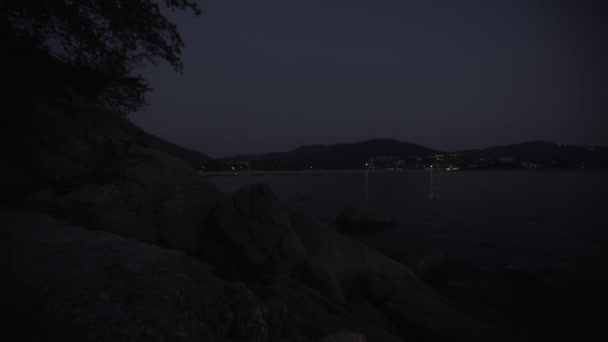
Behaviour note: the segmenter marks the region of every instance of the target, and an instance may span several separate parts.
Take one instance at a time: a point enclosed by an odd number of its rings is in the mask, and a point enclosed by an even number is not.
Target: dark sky
[[[143,73],[155,90],[148,97],[150,106],[144,112],[133,115],[132,120],[149,131],[173,142],[217,157],[239,154],[286,151],[302,145],[353,142],[376,138],[392,138],[445,150],[475,148],[537,140],[582,144],[608,145],[608,13],[606,1],[574,0],[569,1],[549,0],[368,0],[206,0],[202,2],[203,15],[197,19],[189,13],[172,14],[187,44],[183,54],[184,74],[176,74],[166,65],[145,68]]]

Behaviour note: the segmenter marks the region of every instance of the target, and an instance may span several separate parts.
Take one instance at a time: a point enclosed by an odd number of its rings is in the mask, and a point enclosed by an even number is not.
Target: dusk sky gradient
[[[186,44],[183,55],[184,74],[177,74],[167,65],[145,67],[142,72],[155,90],[148,95],[149,108],[130,117],[134,122],[150,132],[180,145],[206,153],[213,157],[286,151],[303,145],[354,142],[375,138],[391,138],[444,150],[478,148],[536,140],[592,145],[608,145],[608,5],[607,1],[495,0],[418,0],[316,0],[296,1],[274,0],[205,0],[200,3],[204,13],[197,19],[190,13],[174,13],[169,16],[178,24]]]

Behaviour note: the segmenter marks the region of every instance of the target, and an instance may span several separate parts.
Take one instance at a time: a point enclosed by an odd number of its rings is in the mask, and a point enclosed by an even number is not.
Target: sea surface
[[[345,206],[358,205],[390,216],[397,222],[393,229],[350,235],[374,247],[425,248],[439,249],[451,257],[458,266],[450,286],[442,290],[451,295],[471,298],[518,320],[539,329],[539,334],[558,340],[584,337],[589,340],[606,333],[602,327],[594,323],[608,317],[606,289],[608,282],[608,172],[580,170],[523,170],[515,171],[346,171],[228,174],[210,175],[208,179],[229,194],[248,184],[268,183],[275,192],[288,212],[299,211],[316,218],[331,228],[335,227],[333,222]],[[522,300],[510,287],[508,267],[549,274],[565,281],[577,290],[557,301],[568,305],[546,302],[536,303]]]

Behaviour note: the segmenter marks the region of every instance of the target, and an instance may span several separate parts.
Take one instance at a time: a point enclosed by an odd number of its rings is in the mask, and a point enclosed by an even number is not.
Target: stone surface
[[[105,230],[126,237],[149,243],[158,243],[158,236],[153,217],[146,220],[139,217],[133,212],[129,211],[124,197],[116,186],[112,184],[99,185],[89,184],[81,187],[72,192],[63,195],[51,189],[39,192],[29,197],[25,202],[25,207],[29,210],[49,213],[54,216],[67,218],[71,221],[93,230]]]
[[[372,212],[365,208],[356,206],[350,206],[345,208],[344,208],[337,218],[336,221],[341,230],[346,231],[374,230],[387,228],[394,225],[394,223],[392,219],[386,215]]]
[[[368,342],[364,335],[347,331],[342,331],[326,336],[319,340],[319,342]]]
[[[104,232],[89,231],[38,215],[0,211],[0,245],[3,252],[0,256],[0,268],[6,277],[1,285],[2,323],[3,336],[12,340],[101,341],[128,340],[187,340],[224,341],[230,339],[238,341],[268,341],[269,331],[265,320],[266,306],[243,283],[225,282],[212,277],[205,265],[181,253],[120,238]]]
[[[383,248],[378,250],[393,259],[407,266],[424,282],[434,285],[443,285],[448,281],[453,268],[453,263],[451,259],[440,251],[436,249],[409,249],[387,248]]]
[[[65,194],[53,189],[44,190],[29,197],[24,201],[25,207],[34,211],[45,212],[60,218],[64,218],[91,229],[108,231],[126,237],[150,243],[158,243],[164,246],[190,253],[199,253],[212,223],[211,212],[217,201],[224,196],[192,171],[188,165],[170,156],[143,148],[138,148],[139,156],[130,158],[129,162],[137,165],[127,170],[127,178],[117,178],[112,183],[98,184],[87,183]],[[137,158],[146,159],[138,164]]]
[[[204,264],[179,252],[126,240],[104,232],[87,231],[38,215],[0,211],[0,268],[8,281],[0,282],[0,308],[10,308],[2,313],[1,335],[28,340],[191,340],[222,341],[317,340],[344,330],[364,335],[370,341],[395,341],[393,337],[369,325],[376,324],[411,340],[415,337],[443,340],[497,340],[489,326],[454,307],[450,302],[420,281],[409,268],[360,243],[321,227],[313,220],[295,216],[288,220],[273,192],[265,185],[248,186],[227,197],[197,175],[187,163],[159,151],[143,146],[141,129],[113,113],[88,104],[48,100],[29,100],[2,111],[1,161],[11,163],[0,185],[11,195],[2,195],[2,203],[52,215],[92,230],[103,230],[126,237],[198,255],[209,260],[233,257],[221,268],[230,279],[230,264],[243,264],[250,284],[218,280]],[[393,224],[389,218],[358,208],[346,208],[338,222],[347,229],[377,229]],[[291,279],[288,275],[304,281],[303,285]]]
[[[25,170],[37,178],[54,186],[68,187],[92,181],[101,181],[108,177],[115,177],[119,171],[124,153],[129,146],[138,142],[142,130],[110,111],[91,105],[48,101],[41,103],[25,103],[14,111],[3,113],[4,122],[8,128],[8,134],[4,143],[12,148],[6,154],[15,157],[15,161],[23,165]]]
[[[234,246],[239,253],[255,272],[268,271],[278,275],[287,273],[292,267],[305,258],[306,254],[306,249],[300,238],[293,229],[277,198],[269,187],[263,183],[246,187],[233,194],[231,198],[223,201],[219,204],[215,214],[215,220],[219,231],[230,244]]]
[[[297,213],[291,213],[289,218],[295,230],[305,244],[309,257],[317,258],[321,264],[322,263],[326,269],[332,270],[336,273],[345,275],[345,281],[354,279],[346,279],[364,271],[366,272],[371,271],[390,274],[402,274],[407,275],[415,279],[414,273],[407,267],[395,261],[376,250],[370,248],[362,243],[320,225],[319,222],[303,214]]]
[[[387,341],[395,342],[399,339],[375,327],[366,320],[356,317],[349,311],[328,301],[319,293],[285,276],[275,276],[268,274],[263,274],[253,282],[249,284],[252,291],[267,304],[270,313],[267,322],[272,331],[301,331],[305,332],[304,336],[314,341],[341,331],[349,331],[365,336],[368,341]],[[270,340],[280,340],[277,335],[273,335]],[[417,341],[417,339],[409,339],[405,341],[412,342]]]
[[[393,342],[399,341],[382,331],[356,319],[347,312],[328,303],[317,293],[284,277],[262,276],[253,284],[220,280],[211,274],[207,265],[183,253],[119,237],[105,232],[86,230],[42,215],[5,210],[0,210],[0,271],[4,275],[0,287],[0,334],[7,340],[82,341],[317,341],[322,337],[346,330],[366,336],[368,341]]]
[[[144,146],[141,129],[113,112],[89,104],[43,99],[34,99],[12,107],[12,111],[2,112],[3,134],[0,147],[0,159],[11,167],[3,169],[0,181],[4,193],[0,197],[2,204],[51,214],[91,229],[108,231],[126,237],[161,245],[191,253],[199,253],[211,228],[211,213],[218,200],[225,196],[194,171],[188,163],[162,152]]]
[[[452,302],[424,283],[406,266],[363,244],[324,227],[314,220],[301,214],[290,214],[290,220],[306,246],[309,256],[315,258],[324,266],[326,274],[333,275],[339,285],[340,294],[346,298],[346,304],[361,317],[405,338],[413,336],[418,336],[425,339],[448,341],[457,341],[510,340],[509,335],[499,323],[486,321],[460,309]],[[332,286],[330,281],[327,286]]]

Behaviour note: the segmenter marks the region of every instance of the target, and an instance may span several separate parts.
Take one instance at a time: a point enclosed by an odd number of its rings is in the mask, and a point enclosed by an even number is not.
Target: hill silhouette
[[[327,145],[317,145],[303,146],[287,152],[256,155],[242,155],[214,160],[220,168],[259,169],[265,170],[280,169],[286,170],[327,169],[398,168],[415,169],[424,168],[434,165],[440,167],[453,167],[474,169],[495,168],[579,167],[608,167],[608,148],[602,147],[568,145],[542,141],[537,141],[472,150],[452,151],[441,151],[414,144],[391,139],[374,139],[362,142]]]
[[[326,145],[314,145],[302,146],[287,152],[275,152],[256,155],[241,155],[214,159],[201,152],[185,148],[146,132],[143,139],[149,146],[163,151],[188,162],[197,169],[214,170],[307,170],[382,169],[422,169],[432,166],[442,168],[477,169],[549,168],[608,168],[608,147],[584,146],[561,144],[544,141],[534,141],[508,145],[495,146],[482,149],[451,151],[443,151],[393,139],[374,139],[361,142]]]
[[[286,169],[290,170],[315,169],[362,169],[370,159],[378,157],[400,157],[425,158],[440,152],[435,150],[411,143],[407,143],[392,139],[374,139],[356,143],[345,143],[329,145],[317,145],[303,146],[285,153],[271,153],[259,155],[244,155],[219,159],[219,165],[233,164],[242,166],[247,164],[255,168],[264,169]]]

